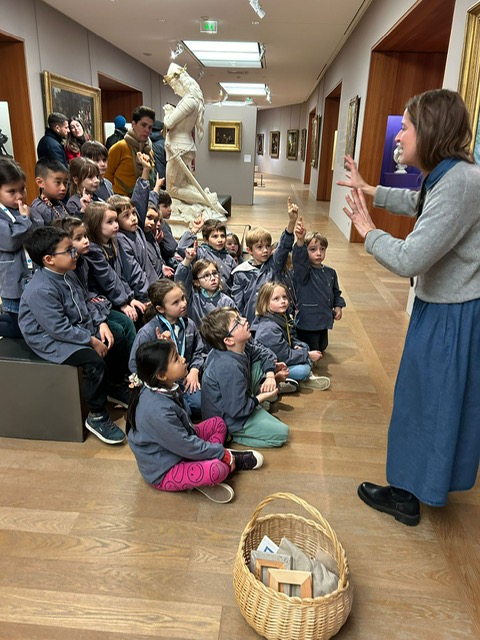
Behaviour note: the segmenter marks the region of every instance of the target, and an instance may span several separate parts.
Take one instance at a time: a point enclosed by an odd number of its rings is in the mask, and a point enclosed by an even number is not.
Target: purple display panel
[[[395,173],[396,164],[393,158],[393,153],[396,146],[395,138],[401,127],[402,115],[388,115],[387,122],[380,180],[379,184],[384,186],[400,188],[416,189],[420,189],[421,183],[421,173],[417,168],[409,166],[406,169],[407,173]]]

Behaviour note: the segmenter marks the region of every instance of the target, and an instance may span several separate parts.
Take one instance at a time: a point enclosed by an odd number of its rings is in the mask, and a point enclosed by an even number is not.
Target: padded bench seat
[[[76,367],[50,363],[37,356],[22,339],[0,338],[0,385],[1,391],[0,414],[0,436],[18,438],[74,442],[84,442],[83,418],[80,389],[79,371]]]
[[[231,210],[232,202],[231,195],[217,195],[218,200],[219,204],[223,206],[223,208],[227,211],[226,216],[229,217],[231,216]]]

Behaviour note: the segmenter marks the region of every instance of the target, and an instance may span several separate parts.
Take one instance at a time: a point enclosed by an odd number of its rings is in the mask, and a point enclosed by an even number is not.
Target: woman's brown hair
[[[457,158],[473,164],[473,159],[470,147],[472,138],[472,133],[467,110],[463,100],[457,92],[443,89],[426,92],[413,97],[405,105],[416,132],[416,153],[421,169],[429,174],[441,161],[447,158]]]

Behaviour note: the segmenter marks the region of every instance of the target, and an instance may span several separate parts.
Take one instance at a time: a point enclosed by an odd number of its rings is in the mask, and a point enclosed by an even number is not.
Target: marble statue
[[[173,199],[171,225],[186,226],[202,212],[204,219],[211,218],[225,220],[226,211],[219,203],[216,193],[211,192],[199,184],[192,172],[192,162],[195,158],[196,146],[192,134],[195,130],[198,141],[202,140],[204,132],[204,98],[199,85],[187,72],[185,68],[171,62],[164,80],[181,99],[177,105],[165,104],[164,109],[165,145],[167,162],[166,177],[167,190]]]

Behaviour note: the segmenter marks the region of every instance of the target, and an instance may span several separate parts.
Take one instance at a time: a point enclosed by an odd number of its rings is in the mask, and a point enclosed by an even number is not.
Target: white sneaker
[[[199,487],[195,487],[197,491],[198,491],[204,495],[212,501],[219,504],[224,504],[229,502],[233,499],[234,495],[234,491],[230,486],[222,482],[215,485],[204,485]]]
[[[308,378],[300,382],[300,386],[303,387],[322,391],[328,389],[330,386],[330,378],[323,376],[316,376],[311,373]]]

